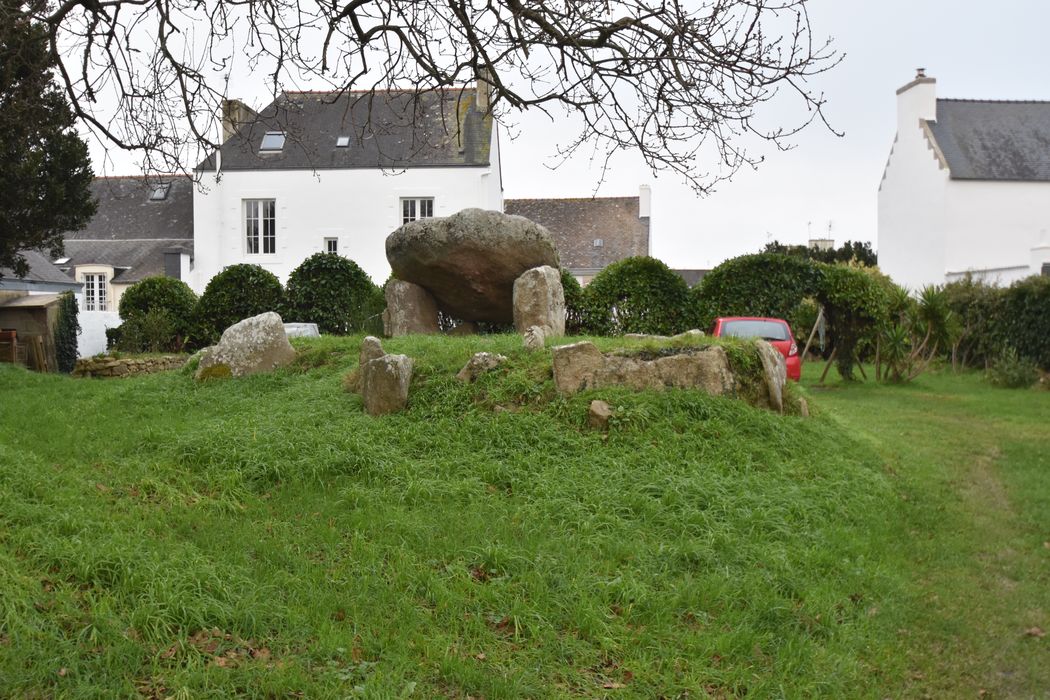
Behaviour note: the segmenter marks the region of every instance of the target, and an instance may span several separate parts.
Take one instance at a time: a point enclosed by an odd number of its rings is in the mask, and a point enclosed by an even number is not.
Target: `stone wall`
[[[106,378],[123,377],[179,369],[183,367],[187,360],[187,355],[168,355],[163,356],[132,358],[115,358],[106,356],[81,359],[77,361],[72,376],[77,377],[93,377]]]

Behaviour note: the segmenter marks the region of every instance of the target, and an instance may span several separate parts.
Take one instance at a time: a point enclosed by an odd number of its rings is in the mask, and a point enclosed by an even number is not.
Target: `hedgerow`
[[[729,260],[712,270],[691,292],[697,311],[700,328],[709,328],[716,318],[726,316],[756,316],[780,318],[791,322],[799,316],[806,298],[813,296],[821,282],[819,264],[805,258],[771,253],[764,253],[743,256]]]

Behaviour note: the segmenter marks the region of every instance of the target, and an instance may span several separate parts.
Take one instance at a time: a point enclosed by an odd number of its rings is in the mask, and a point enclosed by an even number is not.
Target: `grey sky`
[[[816,38],[831,37],[837,50],[845,55],[842,65],[811,83],[828,98],[827,115],[843,139],[816,123],[795,139],[796,149],[785,153],[757,142],[753,151],[768,156],[757,171],[743,171],[708,197],[699,200],[688,186],[670,174],[655,177],[630,152],[616,158],[597,196],[630,195],[644,182],[653,186],[653,254],[676,268],[711,267],[728,257],[758,250],[768,239],[800,243],[812,235],[824,235],[831,220],[833,239],[876,241],[876,192],[895,131],[895,90],[912,79],[916,67],[923,66],[937,79],[939,97],[1050,100],[1050,61],[1045,38],[1050,21],[1050,3],[1045,0],[810,0],[810,16]],[[553,124],[542,114],[518,116],[515,127],[517,140],[502,139],[504,184],[506,197],[584,197],[592,195],[599,175],[583,157],[552,171],[547,168],[561,125]],[[798,102],[778,102],[760,112],[763,123],[797,123],[801,115]],[[91,143],[97,171],[109,174],[136,172],[128,156],[111,151],[111,163],[104,165],[100,146]],[[265,101],[263,85],[252,95],[255,77],[234,76],[243,91],[233,93],[252,102]]]

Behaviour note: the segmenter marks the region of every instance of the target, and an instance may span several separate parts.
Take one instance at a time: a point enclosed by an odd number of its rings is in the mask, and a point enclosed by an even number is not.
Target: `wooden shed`
[[[33,294],[0,299],[0,361],[18,363],[38,371],[57,371],[58,367],[54,339],[54,333],[60,313],[61,294]]]

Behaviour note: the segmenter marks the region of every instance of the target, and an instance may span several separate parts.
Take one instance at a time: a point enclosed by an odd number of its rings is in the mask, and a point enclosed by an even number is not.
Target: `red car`
[[[711,335],[718,337],[761,338],[769,342],[785,357],[788,378],[796,381],[800,381],[801,369],[801,360],[798,347],[788,323],[782,319],[755,317],[725,317],[716,319]]]

